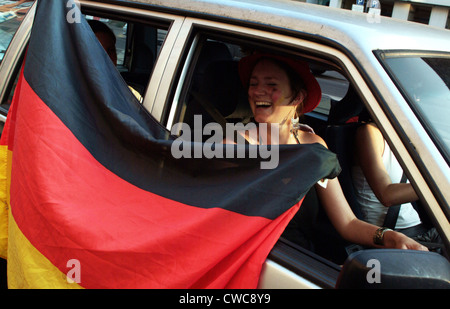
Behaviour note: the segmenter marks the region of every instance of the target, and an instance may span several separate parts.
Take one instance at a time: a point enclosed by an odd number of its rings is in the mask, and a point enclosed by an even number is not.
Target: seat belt
[[[394,231],[401,205],[395,205],[389,207],[385,218],[383,226],[392,229]],[[405,184],[407,179],[404,171],[400,182]]]

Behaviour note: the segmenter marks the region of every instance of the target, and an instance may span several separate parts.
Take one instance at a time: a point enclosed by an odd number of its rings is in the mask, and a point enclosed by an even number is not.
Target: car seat
[[[200,53],[199,53],[195,68],[194,74],[192,78],[192,86],[191,86],[194,90],[198,90],[200,85],[205,81],[205,73],[209,65],[212,63],[220,61],[230,61],[233,59],[230,51],[226,44],[222,42],[210,40],[207,40],[202,44]]]
[[[366,115],[366,111],[364,105],[352,85],[349,85],[349,88],[345,96],[342,100],[333,102],[330,111],[328,119],[328,124],[324,138],[330,150],[337,154],[342,170],[338,178],[345,196],[356,217],[361,219],[361,205],[357,202],[351,174],[351,168],[353,163],[355,148],[354,141],[357,128],[361,125],[361,116]]]
[[[131,59],[129,71],[121,72],[121,76],[129,86],[136,90],[143,96],[152,72],[155,62],[156,45],[157,29],[141,24],[134,24],[133,27],[134,31],[132,49],[133,55]]]
[[[223,119],[219,119],[215,118],[216,122],[229,122],[233,123],[242,122],[251,115],[251,110],[243,87],[240,81],[238,71],[238,61],[228,60],[230,61],[219,61],[211,63],[205,70],[203,81],[199,87],[199,91],[195,94],[198,101],[202,100],[201,104],[211,113],[205,105],[207,103],[219,113]]]

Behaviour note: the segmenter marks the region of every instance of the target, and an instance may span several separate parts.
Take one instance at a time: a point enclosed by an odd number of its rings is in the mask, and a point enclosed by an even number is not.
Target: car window
[[[115,44],[117,52],[117,65],[120,67],[124,65],[125,53],[126,44],[127,26],[128,26],[127,22],[123,21],[116,20],[89,15],[85,15],[86,20],[90,21],[94,20],[99,21],[103,23],[109,27],[113,32],[116,38],[116,44]]]
[[[169,23],[163,23],[159,20],[157,24],[147,20],[140,22],[135,22],[98,15],[86,14],[85,17],[88,22],[95,20],[104,24],[111,29],[116,38],[117,67],[122,76],[138,99],[142,102],[149,79],[155,62],[165,38],[169,27]],[[24,56],[23,54],[20,60],[14,70],[12,76],[15,76],[10,81],[7,87],[7,92],[3,100],[0,105],[0,113],[6,116],[13,98]],[[17,28],[20,24],[16,18],[8,20],[9,24],[14,24]],[[26,6],[26,3],[21,4]],[[3,126],[3,121],[0,125]]]
[[[14,91],[18,82],[20,70],[19,66],[15,71],[13,76],[15,76],[13,80],[12,81],[12,85],[9,85],[9,90],[8,94],[0,105],[0,113],[4,115],[8,113],[13,97],[14,93]],[[21,63],[23,62],[23,58],[20,62]]]
[[[201,115],[203,124],[214,122],[224,125],[227,122],[249,122],[248,110],[244,110],[247,104],[245,96],[239,82],[237,68],[238,62],[244,53],[239,45],[224,41],[213,39],[203,39],[198,43],[199,47],[192,57],[193,68],[190,76],[189,89],[185,92],[175,113],[175,122],[179,122],[186,123],[193,126],[195,117]],[[242,103],[243,108],[242,112],[238,114],[238,103]]]
[[[248,123],[252,115],[248,105],[245,91],[242,87],[238,75],[238,63],[241,58],[254,50],[253,46],[247,42],[231,39],[227,39],[203,36],[199,35],[195,51],[191,51],[191,66],[185,86],[182,97],[178,106],[172,108],[167,121],[169,129],[173,123],[181,122],[193,125],[194,115],[202,114],[203,125],[209,122],[222,124],[229,123]],[[318,107],[312,112],[308,114],[308,118],[319,118],[322,122],[326,120],[333,102],[341,100],[346,95],[349,83],[343,74],[338,69],[326,63],[309,60],[311,70],[316,77],[322,89],[322,97]],[[299,58],[303,60],[308,58]]]
[[[34,0],[30,0],[10,1],[1,0],[0,3],[0,62],[2,61],[5,53],[15,33],[19,27],[24,17],[34,2]]]
[[[383,61],[400,89],[411,106],[423,123],[448,162],[450,162],[450,124],[447,119],[450,112],[450,55],[446,54],[432,55],[419,55],[411,53],[409,55],[404,53],[400,56],[395,53],[386,53]]]
[[[144,94],[157,58],[168,31],[169,24],[159,23],[154,24],[147,21],[145,23],[123,20],[107,17],[91,15],[86,15],[86,19],[90,24],[94,21],[100,22],[105,25],[113,32],[116,39],[115,45],[116,49],[117,61],[116,66],[124,79],[141,102],[143,101]]]

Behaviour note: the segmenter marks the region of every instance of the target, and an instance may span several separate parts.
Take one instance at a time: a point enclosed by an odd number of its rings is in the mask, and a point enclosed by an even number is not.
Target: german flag
[[[175,159],[170,150],[174,140],[166,129],[157,122],[134,97],[92,32],[86,21],[68,23],[66,1],[39,0],[27,55],[0,143],[0,255],[8,262],[8,287],[13,288],[256,288],[263,262],[289,221],[299,208],[303,196],[314,183],[325,177],[334,178],[339,171],[336,156],[320,145],[288,145],[280,147],[279,164],[276,169],[260,169],[260,159],[247,158]]]

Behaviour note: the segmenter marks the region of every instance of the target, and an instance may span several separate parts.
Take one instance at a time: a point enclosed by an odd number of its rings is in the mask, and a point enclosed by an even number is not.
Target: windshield
[[[385,54],[386,57],[384,61],[393,77],[397,82],[403,93],[413,109],[421,120],[448,162],[449,159],[450,149],[450,60],[450,54],[440,54],[423,56],[415,54],[410,56],[403,53],[401,55],[397,54]]]

